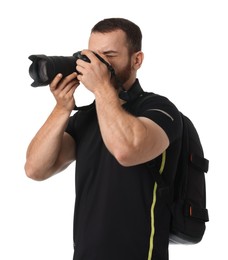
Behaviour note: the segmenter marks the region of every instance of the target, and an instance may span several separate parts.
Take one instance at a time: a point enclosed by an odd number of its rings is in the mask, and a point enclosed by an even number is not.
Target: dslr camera
[[[31,85],[33,87],[45,86],[51,83],[51,82],[58,73],[61,73],[64,77],[74,72],[80,73],[76,70],[76,62],[79,58],[87,62],[91,62],[87,56],[81,54],[81,51],[79,51],[70,56],[57,56],[35,55],[31,55],[28,57],[32,62],[32,63],[29,68],[29,72],[30,76],[34,81]],[[115,75],[115,74],[114,70],[110,64],[105,61],[102,57],[95,53],[94,53],[99,60],[106,64],[106,65],[111,73],[111,76]]]

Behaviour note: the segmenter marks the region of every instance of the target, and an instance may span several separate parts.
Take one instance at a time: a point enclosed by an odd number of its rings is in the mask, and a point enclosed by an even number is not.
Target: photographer
[[[100,21],[92,28],[87,49],[80,52],[91,61],[87,62],[82,59],[77,59],[75,66],[75,72],[65,77],[59,73],[50,84],[50,89],[56,100],[56,105],[48,118],[32,140],[27,151],[25,170],[28,177],[37,180],[44,180],[63,170],[76,160],[76,197],[74,221],[74,260],[141,260],[145,259],[160,260],[168,260],[169,230],[170,214],[168,206],[159,194],[153,175],[146,166],[147,161],[159,169],[167,183],[171,183],[175,173],[181,134],[181,123],[178,109],[166,98],[158,95],[137,107],[137,101],[143,92],[136,75],[143,62],[143,53],[141,49],[142,34],[139,27],[130,21],[122,18],[111,18]],[[95,95],[95,102],[86,110],[80,110],[71,116],[75,104],[74,93],[80,82]],[[115,70],[115,77],[109,70],[107,63]],[[105,60],[107,64],[101,61],[95,53]]]

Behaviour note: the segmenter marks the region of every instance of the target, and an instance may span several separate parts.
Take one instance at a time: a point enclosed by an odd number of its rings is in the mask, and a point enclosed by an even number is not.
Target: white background
[[[138,73],[143,89],[166,95],[177,105],[179,109],[191,118],[197,127],[204,147],[205,155],[210,161],[210,170],[207,176],[207,202],[210,218],[203,242],[194,246],[170,246],[170,260],[211,259],[228,259],[227,244],[228,227],[226,206],[228,193],[227,178],[227,96],[225,90],[228,84],[228,12],[227,1],[217,0],[169,0],[151,1],[147,0],[111,1],[98,0],[90,1],[57,0],[53,1],[43,0],[25,0],[19,1],[11,0],[0,2],[0,123],[0,158],[1,162],[0,179],[0,259],[5,260],[21,259],[26,260],[63,260],[72,259],[72,228],[74,201],[74,164],[61,174],[43,182],[35,182],[25,177],[24,168],[26,148],[32,137],[47,117],[55,103],[48,87],[40,88],[32,88],[28,70],[30,63],[28,56],[32,54],[61,55],[70,55],[79,50],[86,48],[91,27],[99,20],[109,17],[125,17],[135,22],[141,27],[143,34],[143,50],[145,54],[144,64]],[[90,93],[83,93],[83,87],[78,95],[81,102],[90,103]]]

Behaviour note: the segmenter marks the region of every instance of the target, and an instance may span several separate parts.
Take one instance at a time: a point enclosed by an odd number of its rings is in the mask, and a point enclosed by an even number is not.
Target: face
[[[136,76],[135,58],[136,54],[129,55],[129,52],[125,34],[122,30],[116,30],[116,31],[105,33],[98,33],[98,32],[90,34],[89,45],[89,49],[99,54],[99,53],[105,55],[105,56],[114,69],[118,78],[120,79],[125,89],[127,89],[134,83]]]

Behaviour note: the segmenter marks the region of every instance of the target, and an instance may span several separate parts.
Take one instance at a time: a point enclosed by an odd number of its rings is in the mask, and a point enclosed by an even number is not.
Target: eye
[[[109,59],[111,59],[117,57],[117,55],[113,54],[106,54],[108,55],[104,55]]]
[[[104,52],[104,54],[107,58],[111,58],[111,59],[118,56],[118,54],[116,52],[112,51],[106,51],[108,52]]]

